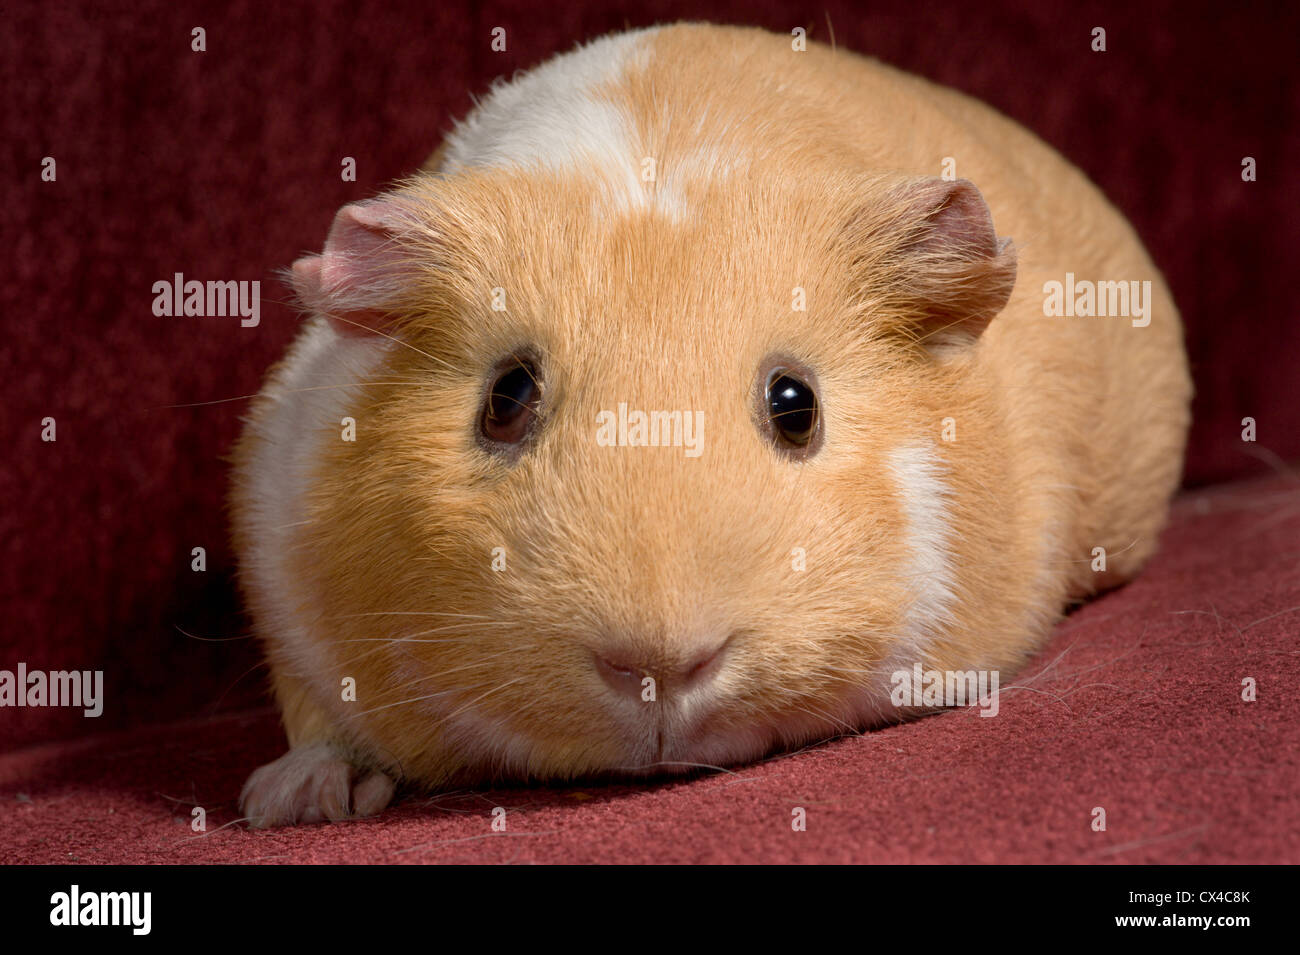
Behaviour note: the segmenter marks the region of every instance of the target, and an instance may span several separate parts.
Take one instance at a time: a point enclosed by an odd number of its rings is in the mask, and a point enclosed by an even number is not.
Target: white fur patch
[[[889,466],[898,487],[907,524],[907,541],[911,556],[905,572],[913,598],[908,610],[903,636],[911,643],[910,649],[920,652],[933,634],[953,622],[951,612],[956,599],[954,591],[954,573],[950,554],[951,528],[948,507],[951,491],[943,478],[943,463],[935,451],[923,445],[912,445],[894,450],[889,456]]]
[[[317,317],[305,324],[287,358],[262,391],[273,403],[261,409],[255,420],[258,438],[248,472],[250,478],[251,544],[245,561],[248,580],[257,587],[270,618],[261,625],[302,662],[304,673],[324,673],[328,667],[319,643],[307,635],[312,622],[301,619],[298,607],[317,605],[310,595],[304,595],[285,565],[290,550],[307,517],[304,504],[314,468],[320,461],[321,442],[340,435],[344,417],[355,391],[350,387],[370,375],[389,344],[385,339],[339,336],[324,318]]]
[[[534,164],[550,170],[589,174],[600,187],[600,198],[613,212],[657,211],[678,219],[684,211],[675,191],[645,180],[646,148],[637,140],[635,120],[611,103],[598,98],[596,89],[643,65],[650,53],[649,37],[659,29],[654,27],[601,38],[553,59],[509,81],[496,81],[487,97],[449,134],[442,168],[452,174],[460,167],[526,165]]]
[[[898,711],[891,699],[891,675],[900,670],[910,671],[915,663],[922,662],[931,638],[953,623],[952,609],[956,602],[955,577],[950,551],[951,533],[949,506],[951,491],[943,477],[945,468],[936,451],[923,445],[910,445],[894,450],[886,461],[899,493],[906,525],[905,534],[909,556],[903,568],[904,582],[912,595],[894,644],[875,668],[876,676],[849,698],[854,720],[875,726],[897,719]]]

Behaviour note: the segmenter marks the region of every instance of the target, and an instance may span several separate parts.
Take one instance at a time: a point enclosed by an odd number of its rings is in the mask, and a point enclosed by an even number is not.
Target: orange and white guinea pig
[[[975,100],[849,52],[752,29],[680,24],[607,36],[495,86],[419,172],[382,195],[341,208],[319,253],[295,262],[291,279],[310,319],[254,404],[237,450],[233,513],[243,586],[266,652],[290,750],[248,778],[242,812],[260,827],[374,814],[403,786],[424,790],[501,781],[643,776],[723,765],[920,714],[925,706],[897,704],[891,674],[912,670],[1012,672],[1023,664],[1070,603],[1133,577],[1153,552],[1181,471],[1191,391],[1175,302],[1131,227],[1083,175],[1032,134]]]

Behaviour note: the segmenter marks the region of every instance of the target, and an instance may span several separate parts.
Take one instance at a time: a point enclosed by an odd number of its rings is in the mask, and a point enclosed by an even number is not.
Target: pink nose
[[[647,679],[653,679],[656,699],[666,691],[677,692],[706,684],[717,674],[727,641],[703,652],[679,666],[668,666],[641,664],[617,655],[594,654],[595,667],[607,684],[618,693],[641,700],[646,699]]]

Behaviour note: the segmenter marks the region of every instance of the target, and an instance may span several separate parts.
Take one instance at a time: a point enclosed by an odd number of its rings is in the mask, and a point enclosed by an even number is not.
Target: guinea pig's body
[[[244,586],[269,659],[291,751],[249,778],[243,809],[259,825],[368,814],[386,805],[398,780],[426,789],[496,780],[651,774],[734,762],[923,712],[890,699],[895,671],[1015,671],[1071,602],[1131,578],[1152,553],[1181,470],[1190,392],[1177,312],[1168,290],[1130,227],[1085,177],[1032,135],[978,102],[850,53],[751,30],[684,25],[606,37],[494,89],[418,175],[382,197],[341,210],[322,253],[295,264],[294,285],[314,316],[255,404],[238,450],[234,511]],[[1065,315],[1048,313],[1059,282]],[[658,412],[648,440],[639,412]]]

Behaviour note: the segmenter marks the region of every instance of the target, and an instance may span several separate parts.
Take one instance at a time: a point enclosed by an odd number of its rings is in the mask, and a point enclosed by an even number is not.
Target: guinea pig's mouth
[[[737,739],[734,734],[720,735],[702,739],[695,739],[674,735],[671,731],[659,728],[655,730],[626,762],[610,766],[601,776],[648,779],[675,777],[722,770],[731,765],[747,762],[770,751],[773,747],[769,738],[748,738],[755,735],[747,732],[745,739]]]
[[[752,727],[737,728],[721,718],[728,695],[728,669],[735,665],[732,634],[688,651],[642,662],[643,658],[612,643],[590,651],[591,665],[601,682],[598,698],[602,709],[611,717],[615,734],[621,738],[624,757],[608,771],[626,776],[674,775],[712,767],[711,759],[742,760],[746,754],[763,748],[767,734],[755,733]]]
[[[727,767],[752,761],[811,739],[827,739],[839,734],[821,723],[814,726],[807,720],[738,721],[722,706],[697,703],[693,706],[667,705],[623,723],[623,755],[604,770],[601,775],[641,778],[671,777],[723,770]]]
[[[644,778],[679,776],[721,770],[795,748],[821,743],[888,720],[878,687],[861,686],[850,689],[803,685],[801,692],[793,686],[772,687],[769,693],[756,692],[756,674],[748,672],[746,656],[747,634],[742,632],[683,651],[663,650],[640,656],[608,641],[589,651],[590,675],[599,678],[584,684],[595,690],[593,699],[611,745],[590,772],[603,777]]]
[[[629,760],[610,767],[604,775],[648,779],[678,777],[725,770],[729,767],[752,762],[772,754],[789,750],[792,746],[831,739],[844,734],[845,730],[829,728],[819,721],[814,726],[810,720],[797,720],[787,723],[752,724],[741,726],[704,719],[687,728],[673,728],[671,718],[663,725],[655,727],[634,750]]]
[[[675,698],[649,712],[623,713],[627,756],[608,768],[608,774],[637,778],[673,777],[715,771],[868,731],[872,727],[899,721],[902,717],[884,707],[879,695],[867,687],[838,700],[822,697],[759,714],[750,709],[738,710],[725,694],[713,694],[707,682],[693,694]]]

